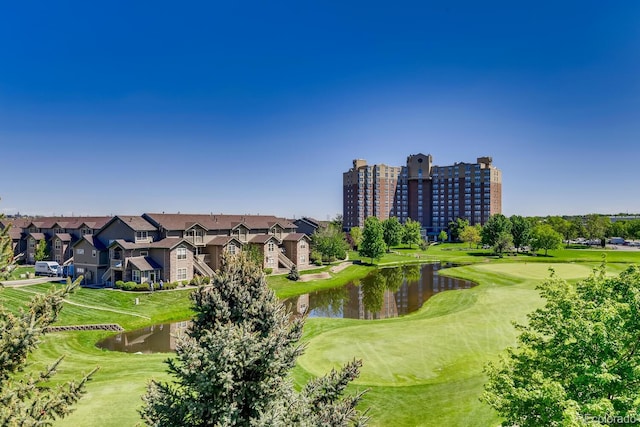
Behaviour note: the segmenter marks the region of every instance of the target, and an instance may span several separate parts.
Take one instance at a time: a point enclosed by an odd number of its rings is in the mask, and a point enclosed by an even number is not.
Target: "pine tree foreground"
[[[349,362],[341,371],[332,370],[327,376],[310,381],[300,392],[296,391],[288,374],[305,348],[299,343],[304,323],[302,319],[290,320],[289,314],[266,283],[262,270],[246,256],[242,254],[235,256],[224,256],[220,272],[213,278],[213,287],[201,287],[192,294],[193,308],[196,314],[187,333],[179,337],[175,358],[167,360],[169,374],[176,378],[173,383],[149,382],[147,393],[143,396],[144,406],[140,411],[143,421],[152,426],[360,426],[366,425],[367,417],[355,409],[364,392],[351,396],[343,396],[346,386],[359,375],[360,361]]]
[[[62,307],[64,299],[79,283],[80,278],[72,284],[69,279],[66,287],[43,294],[37,294],[25,309],[16,314],[10,313],[0,304],[0,425],[9,427],[18,426],[44,426],[51,425],[55,419],[64,417],[72,411],[71,405],[77,402],[83,393],[85,384],[97,368],[78,382],[70,382],[56,387],[42,386],[46,382],[51,381],[62,358],[58,359],[44,371],[36,373],[24,373],[28,355],[37,348],[47,327],[55,322]],[[6,229],[0,231],[0,279],[6,278],[13,265],[13,255]]]

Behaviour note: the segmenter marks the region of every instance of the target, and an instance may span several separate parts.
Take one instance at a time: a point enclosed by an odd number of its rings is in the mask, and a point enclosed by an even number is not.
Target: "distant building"
[[[448,166],[435,166],[431,155],[417,154],[408,156],[406,166],[369,165],[362,159],[354,160],[352,168],[343,174],[343,218],[345,231],[355,226],[362,227],[367,217],[374,216],[382,220],[395,216],[403,223],[410,218],[421,223],[424,232],[430,235],[436,235],[442,230],[448,228],[448,224],[458,218],[465,218],[472,224],[484,224],[492,214],[502,213],[502,180],[501,171],[492,165],[492,157],[478,157],[476,163],[458,163]]]

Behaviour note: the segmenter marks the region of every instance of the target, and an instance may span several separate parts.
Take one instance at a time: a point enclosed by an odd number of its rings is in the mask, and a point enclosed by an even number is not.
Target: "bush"
[[[178,282],[168,282],[163,284],[163,289],[168,290],[177,288],[179,284]]]
[[[190,281],[186,280],[183,280],[181,283],[182,286],[185,287],[190,284]]]
[[[428,241],[422,240],[419,245],[420,249],[424,251],[428,250],[429,246],[429,243],[427,242]]]
[[[295,281],[299,280],[300,276],[300,275],[295,265],[293,265],[290,271],[287,276],[288,279],[294,281]]]
[[[204,276],[202,280],[205,285],[206,283],[206,285],[210,284],[211,280],[212,279],[208,276]]]
[[[125,291],[146,291],[150,290],[149,284],[148,283],[140,284],[132,281],[126,282],[121,281],[117,281],[115,285],[116,288]]]
[[[268,275],[272,273],[273,272],[273,268],[264,268],[264,270],[263,270],[266,275]]]

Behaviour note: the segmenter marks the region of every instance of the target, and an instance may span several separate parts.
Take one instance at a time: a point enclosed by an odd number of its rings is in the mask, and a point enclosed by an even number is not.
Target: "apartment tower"
[[[362,227],[366,218],[370,216],[375,216],[382,220],[395,216],[403,223],[409,218],[421,223],[425,234],[434,235],[447,228],[449,223],[458,218],[465,218],[472,224],[484,224],[492,214],[501,213],[502,205],[501,193],[502,189],[501,171],[492,165],[492,157],[478,157],[476,163],[456,163],[450,166],[434,166],[432,155],[416,154],[407,157],[406,166],[398,167],[383,165],[369,165],[362,159],[354,160],[352,168],[343,174],[343,220],[346,231],[355,226]]]

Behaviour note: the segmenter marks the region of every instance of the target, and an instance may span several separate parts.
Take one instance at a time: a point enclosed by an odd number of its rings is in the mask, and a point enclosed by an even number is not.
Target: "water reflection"
[[[446,290],[467,289],[474,286],[474,282],[440,276],[436,272],[443,267],[438,264],[426,264],[378,269],[361,279],[342,287],[302,295],[296,298],[286,299],[284,303],[289,311],[298,315],[306,313],[311,317],[320,317],[366,319],[381,319],[400,316],[413,312],[421,308],[424,302],[434,295]],[[98,343],[97,347],[109,350],[133,353],[175,352],[176,337],[185,331],[190,322],[184,321],[175,323],[151,326],[141,329],[112,336]]]
[[[421,308],[425,301],[434,295],[446,290],[467,289],[474,286],[474,282],[437,275],[437,271],[443,267],[438,264],[424,264],[380,269],[359,280],[340,288],[320,291],[285,300],[285,304],[291,312],[298,314],[307,313],[309,317],[321,317],[367,319],[381,319],[400,316],[413,312]]]
[[[170,352],[175,351],[177,337],[185,331],[190,324],[189,320],[175,323],[154,325],[144,328],[111,336],[95,345],[100,348],[108,350],[135,353],[147,353]]]

